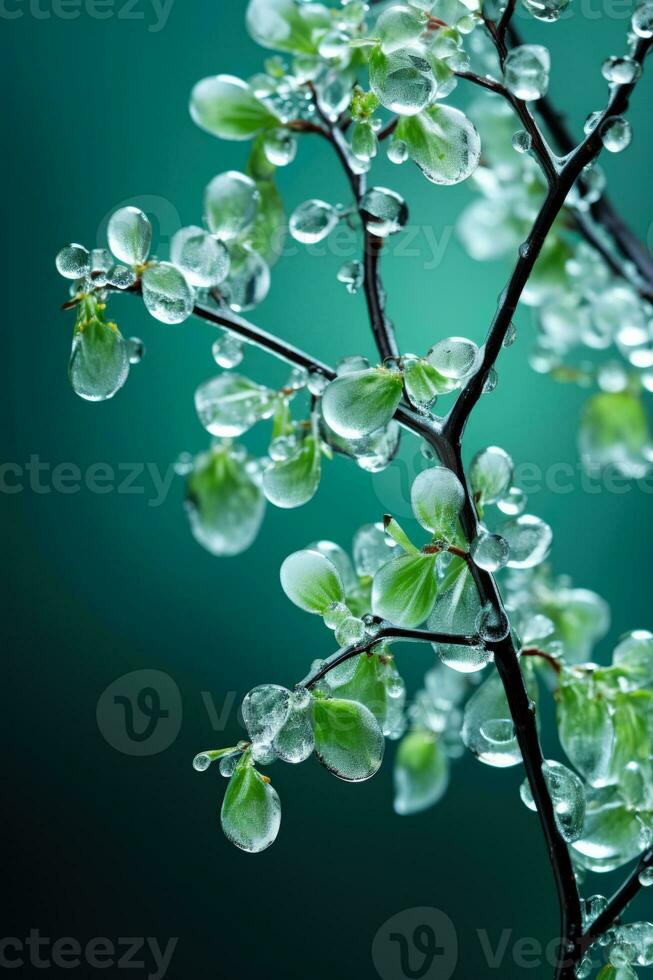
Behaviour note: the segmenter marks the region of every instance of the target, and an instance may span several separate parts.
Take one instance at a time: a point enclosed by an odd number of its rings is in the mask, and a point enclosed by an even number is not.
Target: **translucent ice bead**
[[[534,567],[542,563],[548,555],[551,546],[553,535],[550,526],[536,516],[530,515],[522,515],[513,520],[504,522],[496,530],[506,541],[510,550],[510,556],[507,563],[508,567],[521,569]]]
[[[73,243],[65,247],[57,254],[55,262],[57,270],[62,277],[72,280],[83,279],[90,272],[90,258],[88,250],[81,245]]]
[[[467,703],[465,708],[462,735],[463,740],[468,749],[483,763],[496,767],[508,767],[516,765],[521,761],[521,755],[503,687],[499,675],[495,673],[480,686]]]
[[[210,434],[227,438],[241,435],[254,425],[258,420],[268,418],[272,415],[277,403],[276,393],[247,379],[236,373],[224,373],[199,385],[195,393],[195,407],[200,421]]]
[[[231,265],[229,275],[221,285],[221,291],[232,309],[237,312],[244,312],[252,309],[263,301],[269,292],[271,281],[270,270],[267,263],[261,255],[248,245],[238,245],[234,244],[231,248]]]
[[[525,44],[512,49],[507,56],[504,67],[504,74],[506,86],[516,97],[528,101],[536,100],[545,95],[548,89],[550,65],[550,56],[547,48],[540,45]]]
[[[294,160],[297,150],[297,142],[295,137],[285,129],[274,129],[266,134],[264,142],[264,149],[265,155],[269,162],[275,166],[280,167],[286,166]]]
[[[406,225],[408,218],[408,208],[402,197],[392,190],[382,187],[372,187],[364,195],[359,204],[367,232],[383,239],[399,231]]]
[[[363,281],[363,268],[362,263],[358,260],[353,260],[342,265],[337,274],[338,281],[346,285],[347,291],[351,294],[355,294],[359,289]]]
[[[227,369],[231,369],[237,366],[242,362],[244,354],[242,342],[236,337],[227,333],[215,341],[212,346],[212,354],[215,361],[220,367]]]
[[[471,547],[471,556],[476,565],[491,573],[496,572],[505,565],[508,560],[510,552],[509,547],[505,539],[498,535],[485,532],[481,532],[473,541]]]
[[[541,766],[549,791],[554,808],[556,823],[561,834],[568,843],[578,840],[582,833],[586,807],[586,796],[583,782],[576,774],[563,765],[553,760],[545,760]],[[522,800],[529,809],[537,810],[529,784],[526,780],[521,787]]]
[[[529,152],[532,146],[532,136],[524,130],[520,130],[512,136],[512,145],[514,150],[519,153],[522,154]]]
[[[547,22],[552,22],[558,20],[561,15],[569,5],[570,0],[523,0],[523,7],[534,17],[539,20]]]
[[[140,363],[145,354],[145,346],[142,340],[137,337],[130,337],[127,342],[129,362],[133,365]]]
[[[290,702],[291,696],[290,691],[278,685],[272,684],[255,687],[244,698],[241,709],[244,724],[252,741],[264,744],[270,744],[288,719],[291,706]]]
[[[653,886],[653,867],[649,867],[641,871],[638,877],[639,883],[644,887],[648,887]]]
[[[144,304],[152,316],[163,323],[174,324],[182,322],[190,316],[193,310],[195,295],[181,271],[168,262],[162,262],[147,267],[142,276],[142,292]]]
[[[646,39],[653,37],[653,2],[646,2],[639,5],[634,12],[631,21],[633,30],[637,36]]]
[[[244,174],[236,171],[229,171],[216,176],[205,189],[204,204],[206,218],[210,231],[225,241],[230,242],[249,229],[256,218],[260,199],[260,194],[253,180]]]
[[[612,84],[628,84],[638,79],[641,74],[641,66],[632,58],[628,56],[622,57],[613,56],[606,59],[603,63],[601,69],[603,77]]]
[[[421,48],[415,47],[404,47],[387,54],[382,51],[374,51],[370,57],[370,86],[382,105],[390,111],[403,116],[410,116],[421,112],[435,96],[437,85],[432,69]]]
[[[317,199],[312,199],[301,204],[292,214],[289,223],[290,233],[296,240],[304,244],[313,244],[325,239],[339,221],[337,211],[328,203]]]
[[[394,139],[389,142],[386,153],[389,161],[397,165],[403,164],[408,158],[409,154],[407,144],[402,140],[398,139]]]
[[[443,376],[454,381],[460,381],[468,375],[475,365],[478,354],[478,347],[473,341],[460,337],[449,337],[439,342],[430,349],[427,355],[428,362]]]
[[[364,525],[356,532],[353,542],[353,558],[356,574],[361,577],[373,577],[382,566],[396,556],[397,552],[395,543],[386,535],[382,523]]]
[[[361,619],[351,616],[349,616],[337,627],[334,634],[337,643],[342,647],[346,647],[351,645],[360,643],[365,639],[366,635],[365,625]]]
[[[631,141],[632,137],[632,129],[630,123],[622,117],[613,117],[606,120],[601,130],[601,139],[604,147],[610,152],[617,153],[627,148]]]
[[[290,710],[287,720],[274,738],[273,747],[278,757],[287,763],[296,764],[300,763],[309,757],[316,746],[310,719],[311,695],[305,690],[299,690],[292,693],[290,699]]]
[[[181,270],[190,284],[197,287],[207,288],[221,283],[229,273],[230,259],[226,246],[220,241],[198,226],[191,226],[181,229],[173,236],[170,247],[171,262]]]

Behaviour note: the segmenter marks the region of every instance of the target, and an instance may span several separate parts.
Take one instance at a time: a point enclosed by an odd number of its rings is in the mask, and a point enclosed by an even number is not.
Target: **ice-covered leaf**
[[[215,436],[228,437],[238,436],[250,429],[256,422],[268,418],[274,413],[279,397],[277,393],[234,372],[225,372],[198,386],[195,395],[195,406],[199,420],[207,431]]]
[[[468,178],[477,167],[480,157],[480,140],[477,132],[470,120],[460,110],[444,105],[437,104],[413,116],[405,116],[400,118],[395,137],[405,142],[410,156],[428,179],[434,183],[448,185],[455,184]]]
[[[561,743],[568,757],[577,770],[594,786],[604,785],[608,777],[614,744],[614,730],[606,698],[593,696],[589,684],[581,680],[574,680],[563,675],[558,701],[558,732]]]
[[[440,466],[435,466],[420,473],[413,482],[411,490],[411,500],[413,512],[418,522],[428,531],[444,538],[449,538],[453,531],[465,498],[464,490],[457,476],[450,469]]]
[[[321,472],[321,452],[319,440],[313,434],[304,438],[297,452],[288,459],[272,463],[265,471],[263,477],[263,490],[267,499],[277,507],[288,509],[301,506],[311,500],[317,491],[319,485]]]
[[[247,472],[246,462],[226,446],[217,446],[195,458],[192,470],[188,477],[186,507],[193,535],[200,544],[214,555],[227,556],[239,554],[248,549],[255,539],[262,523],[265,511],[265,499],[260,489]]]
[[[412,731],[400,741],[395,761],[394,778],[395,791],[394,808],[397,813],[403,815],[418,813],[436,804],[442,797],[446,791],[449,779],[449,764],[448,759],[439,742],[433,733],[424,731]]]
[[[358,439],[370,434],[386,425],[394,414],[401,399],[403,382],[401,373],[383,368],[378,368],[347,374],[331,382],[325,390],[322,400],[322,410],[327,424],[339,435],[349,439]]]
[[[237,767],[229,782],[221,810],[221,824],[226,837],[239,849],[251,853],[259,853],[271,845],[276,838],[279,830],[281,817],[281,807],[278,795],[267,778],[262,776],[251,764],[248,757],[244,757]]]
[[[193,121],[200,127],[213,135],[225,140],[244,140],[252,138],[264,130],[279,124],[279,120],[266,105],[256,97],[247,83],[236,77],[223,74],[202,79],[193,88],[190,100],[190,111]]]
[[[68,371],[70,382],[76,394],[87,401],[101,401],[111,398],[126,382],[130,367],[128,345],[115,323],[105,320],[93,299],[80,303],[73,339]]]
[[[429,616],[436,596],[437,586],[435,571],[435,555],[406,555],[393,559],[379,569],[374,577],[372,591],[372,604],[373,612],[396,625],[409,628],[417,627]]]
[[[312,720],[315,739],[315,751],[321,763],[335,775],[346,781],[358,782],[369,778],[375,774],[381,766],[385,745],[383,734],[372,712],[360,703],[338,698],[321,698],[314,699],[312,707]]]
[[[315,54],[320,37],[331,27],[331,19],[327,8],[317,3],[306,3],[298,4],[293,0],[250,0],[247,10],[246,19],[247,28],[252,38],[263,47],[296,54]]]
[[[335,566],[327,557],[315,550],[302,550],[289,555],[282,564],[280,574],[282,588],[293,603],[308,612],[323,615],[329,605],[335,602],[342,602],[344,598],[344,590],[342,581]]]

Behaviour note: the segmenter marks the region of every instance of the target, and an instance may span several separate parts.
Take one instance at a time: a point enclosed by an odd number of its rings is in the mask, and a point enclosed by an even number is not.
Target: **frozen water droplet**
[[[144,304],[152,316],[163,323],[174,324],[182,322],[190,316],[193,310],[195,297],[194,290],[190,287],[181,271],[167,261],[147,266],[142,276],[142,292]]]
[[[195,756],[193,762],[193,766],[196,771],[202,772],[207,770],[211,764],[212,761],[210,757],[207,753],[200,753]]]
[[[361,577],[373,577],[380,568],[398,554],[395,542],[386,535],[382,523],[364,525],[356,532],[353,542],[353,558],[356,574]]]
[[[195,406],[200,422],[213,436],[230,437],[241,435],[261,419],[268,418],[273,414],[277,401],[277,394],[270,389],[259,385],[236,373],[224,373],[198,386],[195,395]]]
[[[447,644],[438,646],[438,654],[442,663],[453,670],[464,674],[477,672],[487,666],[491,658],[486,649],[481,646],[468,646]]]
[[[130,337],[128,341],[128,355],[130,364],[134,365],[140,363],[145,354],[145,346],[142,340],[137,337]]]
[[[520,130],[513,135],[512,140],[512,145],[514,150],[519,153],[522,154],[529,152],[532,146],[532,138],[530,134],[524,130]]]
[[[408,218],[408,208],[402,197],[392,190],[382,187],[372,187],[363,195],[359,206],[367,231],[371,234],[381,238],[387,237],[398,232],[406,225]]]
[[[318,52],[321,57],[328,60],[338,59],[342,58],[349,53],[349,37],[346,33],[337,30],[327,31],[320,41],[318,47]]]
[[[298,447],[297,437],[292,436],[280,436],[276,438],[271,442],[267,453],[272,461],[277,462],[289,460],[297,451]]]
[[[483,505],[495,503],[502,498],[510,486],[513,478],[514,466],[511,457],[500,447],[492,446],[478,452],[473,458],[469,470],[470,481],[475,494]]]
[[[206,187],[204,197],[204,206],[206,218],[210,231],[226,242],[231,242],[251,227],[256,217],[260,200],[260,195],[253,180],[244,174],[236,171],[228,171],[216,176]]]
[[[324,613],[323,619],[326,627],[332,630],[336,630],[345,620],[351,616],[348,606],[338,600],[329,604]]]
[[[480,609],[476,618],[476,628],[478,633],[483,640],[487,642],[496,642],[505,638],[508,634],[510,628],[506,615],[494,608],[492,604],[488,602]]]
[[[320,397],[329,383],[329,379],[318,371],[313,371],[309,373],[307,384],[308,389],[313,396]]]
[[[590,135],[595,130],[603,115],[602,111],[594,111],[588,115],[584,124],[584,131],[585,135]]]
[[[597,373],[597,380],[600,388],[606,392],[617,392],[624,391],[628,385],[628,374],[624,366],[620,363],[616,361],[610,361],[600,366]]]
[[[633,30],[637,36],[646,39],[653,37],[653,3],[648,1],[639,5],[634,12],[631,21]]]
[[[387,149],[387,157],[389,161],[397,165],[402,165],[408,158],[408,147],[404,140],[394,139],[389,142]]]
[[[471,547],[471,556],[476,565],[491,573],[496,572],[506,564],[510,553],[507,542],[498,535],[485,532],[481,532],[473,541]]]
[[[185,476],[192,472],[193,466],[193,457],[191,453],[187,452],[181,452],[174,463],[174,470],[177,476]]]
[[[338,215],[335,209],[328,203],[318,199],[312,199],[301,204],[292,214],[289,223],[290,233],[296,240],[304,244],[314,244],[324,239],[331,232],[338,222]]]
[[[239,752],[234,752],[221,758],[218,764],[220,775],[225,778],[230,778],[234,772],[240,759],[241,753]]]
[[[474,369],[479,351],[478,347],[474,342],[462,337],[449,337],[439,342],[428,351],[427,360],[441,375],[454,381],[461,381]]]
[[[129,206],[120,209],[113,214],[109,220],[107,231],[108,244],[111,251],[118,260],[129,265],[139,265],[145,262],[148,256],[151,244],[152,228],[148,218],[142,211],[137,208]]]
[[[517,331],[515,325],[511,322],[508,327],[505,334],[503,342],[503,346],[507,348],[511,347],[515,342],[517,337]]]
[[[506,495],[497,501],[498,509],[508,516],[518,516],[524,512],[528,499],[525,493],[519,487],[511,487],[508,491]]]
[[[553,22],[557,20],[569,5],[570,0],[523,0],[523,6],[533,17],[541,21],[548,22]]]
[[[641,871],[638,877],[639,883],[644,887],[649,887],[653,885],[653,867],[648,867]]]
[[[240,245],[234,244],[231,248],[231,264],[228,278],[221,285],[221,291],[232,309],[237,312],[243,312],[252,309],[263,301],[269,292],[271,280],[269,266],[260,254],[248,245]]]
[[[358,291],[363,281],[363,268],[362,263],[358,260],[354,260],[345,263],[341,266],[337,274],[338,281],[345,284],[349,293],[354,294]]]
[[[132,268],[124,265],[113,265],[105,275],[106,283],[119,289],[126,289],[133,285],[136,281],[136,276]],[[97,278],[94,276],[94,282],[97,282]]]
[[[265,155],[270,163],[278,167],[282,167],[289,164],[294,160],[297,150],[297,142],[295,137],[285,129],[274,129],[266,134],[264,142],[264,149]]]
[[[617,153],[627,148],[631,141],[632,137],[632,129],[630,123],[622,117],[611,117],[604,122],[601,131],[601,139],[604,147],[610,152]]]
[[[315,741],[310,720],[311,702],[311,696],[307,690],[299,690],[291,694],[289,715],[285,723],[275,737],[273,744],[274,749],[279,758],[288,763],[297,764],[306,760],[314,750]]]
[[[371,53],[369,62],[370,74],[370,86],[382,105],[390,111],[403,116],[412,116],[422,111],[431,101],[435,95],[437,86],[433,71],[421,48],[417,47],[403,47],[387,53],[380,49],[376,49]]]
[[[550,57],[548,49],[540,45],[527,44],[515,47],[509,52],[504,65],[504,75],[506,86],[517,98],[529,101],[540,99],[548,91],[550,64]]]
[[[308,378],[308,372],[304,367],[296,366],[292,368],[284,387],[291,389],[294,391],[299,391],[306,387]]]
[[[349,615],[336,629],[334,634],[337,643],[342,647],[346,647],[351,645],[360,643],[365,639],[366,633],[365,626],[361,619]]]
[[[477,689],[465,706],[462,734],[463,741],[470,751],[486,764],[497,767],[509,767],[521,763],[521,754],[500,676],[495,672]]]
[[[90,258],[88,250],[84,246],[74,243],[65,247],[57,254],[55,262],[57,270],[62,277],[72,280],[83,279],[90,272]]]
[[[171,262],[181,270],[189,283],[197,287],[207,288],[217,285],[223,281],[229,272],[230,258],[226,246],[220,241],[198,226],[189,226],[180,230],[173,236],[170,247]]]
[[[616,84],[628,84],[638,79],[641,74],[641,66],[632,58],[628,56],[624,57],[620,57],[612,56],[605,60],[602,65],[601,70],[604,78],[611,83]]]
[[[508,567],[521,569],[534,567],[542,563],[548,555],[553,537],[551,527],[535,515],[522,515],[513,520],[504,522],[497,528],[497,532],[506,540],[510,550],[510,556],[507,563]]]
[[[236,367],[242,362],[244,354],[242,342],[232,334],[226,333],[212,344],[212,354],[215,361],[219,366],[225,369],[230,369]]]
[[[264,745],[270,745],[288,718],[290,711],[290,691],[278,685],[271,684],[258,686],[250,691],[245,697],[242,704],[242,715],[244,723],[252,742]]]

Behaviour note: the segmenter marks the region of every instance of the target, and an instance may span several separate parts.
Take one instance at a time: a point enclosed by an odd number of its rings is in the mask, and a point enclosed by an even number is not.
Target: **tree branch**
[[[398,643],[408,641],[472,646],[482,645],[481,639],[476,635],[460,635],[436,632],[428,630],[408,629],[387,625],[381,627],[380,631],[362,643],[338,651],[329,658],[318,668],[310,673],[296,686],[311,689],[325,676],[331,671],[350,659],[363,653],[371,652],[376,645],[385,640],[391,639]]]
[[[584,954],[614,923],[632,900],[643,887],[640,877],[643,871],[653,868],[653,848],[649,848],[642,856],[637,865],[630,876],[612,898],[605,909],[588,927],[582,937],[580,945],[580,955]]]

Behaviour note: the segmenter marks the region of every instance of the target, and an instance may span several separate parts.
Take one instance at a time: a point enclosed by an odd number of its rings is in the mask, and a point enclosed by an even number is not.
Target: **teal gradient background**
[[[213,770],[201,777],[190,766],[196,750],[237,740],[241,731],[232,709],[224,733],[214,733],[206,705],[209,691],[216,707],[263,681],[291,684],[332,647],[328,632],[285,600],[277,578],[284,555],[320,536],[347,545],[359,524],[406,511],[407,487],[421,458],[408,437],[399,461],[377,480],[340,460],[326,467],[319,495],[296,513],[270,509],[253,550],[232,560],[214,560],[192,540],[182,508],[183,482],[176,478],[160,507],[150,478],[138,477],[142,493],[49,492],[46,472],[37,485],[1,495],[6,519],[11,748],[7,766],[14,783],[8,802],[17,820],[15,894],[25,892],[8,934],[25,937],[32,927],[48,936],[180,938],[168,976],[200,980],[278,974],[287,978],[376,977],[370,951],[374,935],[388,917],[411,906],[435,906],[452,917],[460,943],[456,978],[546,976],[550,970],[520,968],[511,957],[512,942],[523,936],[547,942],[557,930],[555,896],[536,820],[518,801],[519,770],[493,771],[466,758],[454,765],[451,789],[437,810],[403,819],[392,813],[391,755],[377,779],[357,787],[339,783],[314,763],[270,770],[285,809],[279,842],[258,859],[236,851],[221,837],[217,816],[225,785]],[[140,20],[119,16],[122,0],[100,21],[81,4],[76,19],[55,16],[51,7],[13,1],[0,13],[6,146],[4,295],[6,459],[23,467],[36,455],[46,466],[146,463],[164,475],[181,450],[199,451],[207,442],[194,414],[192,391],[215,371],[210,348],[216,332],[199,321],[170,327],[154,322],[133,297],[117,297],[111,308],[124,333],[143,337],[148,355],[115,400],[94,406],[75,398],[65,377],[73,319],[57,311],[67,292],[54,269],[54,255],[68,240],[99,246],[108,214],[119,204],[134,203],[153,213],[161,255],[176,228],[200,219],[202,188],[216,172],[245,166],[246,145],[220,143],[194,127],[186,109],[192,83],[217,71],[248,77],[265,57],[245,35],[242,0],[175,2],[165,27],[155,32],[149,1],[133,6]],[[417,256],[390,253],[383,263],[389,308],[403,349],[420,353],[441,337],[459,333],[481,341],[508,271],[503,261],[478,266],[466,257],[450,229],[472,192],[466,187],[434,188],[409,166],[399,170],[382,161],[372,180],[401,190],[411,206]],[[651,626],[650,495],[632,486],[619,493],[582,491],[578,477],[574,493],[533,492],[529,507],[554,525],[554,567],[609,599],[614,624],[599,656],[624,629]],[[518,343],[500,356],[498,389],[484,398],[466,435],[466,452],[498,442],[520,463],[577,463],[576,424],[585,393],[535,375],[526,364],[534,328],[529,310],[517,312]],[[297,248],[274,269],[272,291],[252,319],[331,362],[343,354],[372,353],[362,296],[350,297],[335,279],[341,255]],[[604,55],[622,53],[630,3],[578,4],[574,15],[555,27],[520,20],[529,39],[549,44],[553,55],[552,93],[578,133],[587,113],[601,105],[607,90],[598,68]],[[178,738],[164,751],[144,759],[117,752],[98,731],[95,706],[107,685],[141,667],[169,673],[180,690],[184,714]],[[652,78],[645,78],[631,108],[635,137],[630,152],[604,161],[617,204],[642,237],[651,239]],[[306,137],[294,166],[279,176],[288,211],[310,196],[347,202],[347,187],[326,147]],[[248,351],[243,370],[255,379],[282,382],[286,371],[258,351]],[[414,691],[433,654],[409,645],[400,651],[401,667]],[[496,946],[505,928],[513,932],[500,972],[487,965],[478,929]],[[424,228],[444,247],[435,269]],[[588,893],[611,887],[598,878]]]

